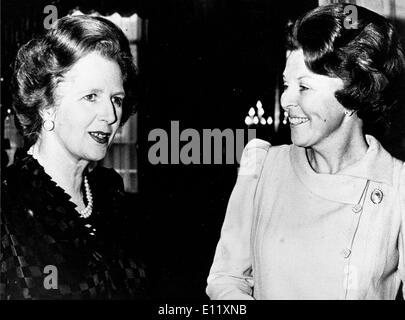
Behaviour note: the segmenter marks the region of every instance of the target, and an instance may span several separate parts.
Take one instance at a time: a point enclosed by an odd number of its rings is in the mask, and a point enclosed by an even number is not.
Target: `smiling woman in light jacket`
[[[281,98],[281,105],[288,113],[293,144],[274,147],[262,140],[252,140],[245,148],[237,181],[229,202],[225,219],[208,279],[207,293],[211,299],[395,299],[401,283],[405,280],[405,168],[403,162],[392,157],[373,136],[364,134],[364,125],[376,122],[385,122],[396,105],[396,87],[402,80],[404,65],[403,53],[392,25],[384,18],[357,5],[358,17],[356,28],[346,29],[343,3],[313,9],[292,26],[288,36],[287,61],[284,73],[284,91]]]

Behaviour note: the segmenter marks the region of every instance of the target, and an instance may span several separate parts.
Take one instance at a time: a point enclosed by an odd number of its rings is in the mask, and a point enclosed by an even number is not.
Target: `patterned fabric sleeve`
[[[138,209],[135,204],[128,201],[124,190],[124,186],[122,178],[115,170],[111,169],[99,168],[105,172],[97,175],[105,181],[109,181],[109,191],[112,205],[111,226],[114,230],[109,230],[114,234],[115,242],[113,251],[117,253],[117,263],[115,267],[119,268],[111,273],[117,276],[116,278],[125,281],[119,286],[126,288],[129,294],[129,298],[140,300],[148,299],[149,293],[146,275],[146,268],[142,261],[137,257],[138,253],[137,250],[140,246],[136,241],[135,220],[131,218],[137,214]]]
[[[1,187],[1,199],[2,199],[0,219],[0,300],[9,299],[8,291],[10,278],[8,274],[11,272],[10,268],[8,265],[11,260],[14,262],[18,263],[19,259],[17,257],[13,258],[17,251],[14,245],[6,224],[5,214],[3,204],[6,201],[10,201],[7,198],[7,194],[5,191],[7,188],[7,181],[3,179]],[[17,265],[14,267],[18,267]]]
[[[1,237],[0,254],[0,300],[2,300],[6,299],[7,285],[7,269],[5,252],[4,247],[5,237],[5,233],[3,221],[2,217],[0,217],[0,233]]]

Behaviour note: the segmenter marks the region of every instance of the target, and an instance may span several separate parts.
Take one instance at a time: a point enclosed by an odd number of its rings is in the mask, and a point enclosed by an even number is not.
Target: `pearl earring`
[[[344,114],[348,116],[352,116],[354,112],[353,110],[345,109]]]
[[[48,119],[43,122],[43,126],[46,131],[51,131],[53,130],[55,126],[54,121]]]

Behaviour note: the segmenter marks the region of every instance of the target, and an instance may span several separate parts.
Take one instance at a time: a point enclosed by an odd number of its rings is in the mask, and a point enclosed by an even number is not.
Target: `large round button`
[[[371,200],[374,204],[380,204],[383,198],[383,193],[380,189],[376,188],[378,189],[374,189],[370,196]]]

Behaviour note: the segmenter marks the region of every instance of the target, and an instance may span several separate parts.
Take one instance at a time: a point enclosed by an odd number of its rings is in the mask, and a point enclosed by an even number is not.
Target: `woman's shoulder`
[[[4,181],[7,185],[10,182],[17,181],[19,177],[23,177],[23,176],[27,169],[26,167],[26,163],[28,160],[28,158],[23,158],[25,159],[20,159],[16,161],[4,169],[4,171],[2,175],[2,180],[4,184]]]
[[[4,197],[1,204],[9,204],[13,203],[12,199],[16,199],[22,194],[27,196],[31,194],[32,185],[36,185],[36,183],[32,178],[33,172],[28,168],[30,167],[29,158],[25,158],[17,161],[5,168],[4,173],[3,171],[1,180],[2,184],[2,197]]]
[[[244,149],[241,157],[239,175],[250,175],[252,174],[257,175],[261,168],[269,162],[274,162],[276,158],[281,160],[279,161],[285,161],[288,156],[291,145],[284,145],[272,146],[270,142],[260,139],[255,138],[248,142]]]
[[[282,145],[273,145],[268,141],[262,139],[254,138],[247,143],[244,149],[244,153],[247,153],[247,151],[251,151],[255,150],[261,152],[259,151],[272,152],[283,152],[288,151],[291,147],[291,145],[284,144]]]
[[[398,188],[398,181],[401,185],[403,183],[402,181],[405,177],[405,167],[404,162],[396,157],[389,151],[385,147],[378,139],[370,135],[366,135],[367,143],[369,144],[369,148],[371,157],[368,158],[368,165],[370,173],[370,176],[375,176],[377,180],[384,182],[389,185],[394,186],[394,188]]]

